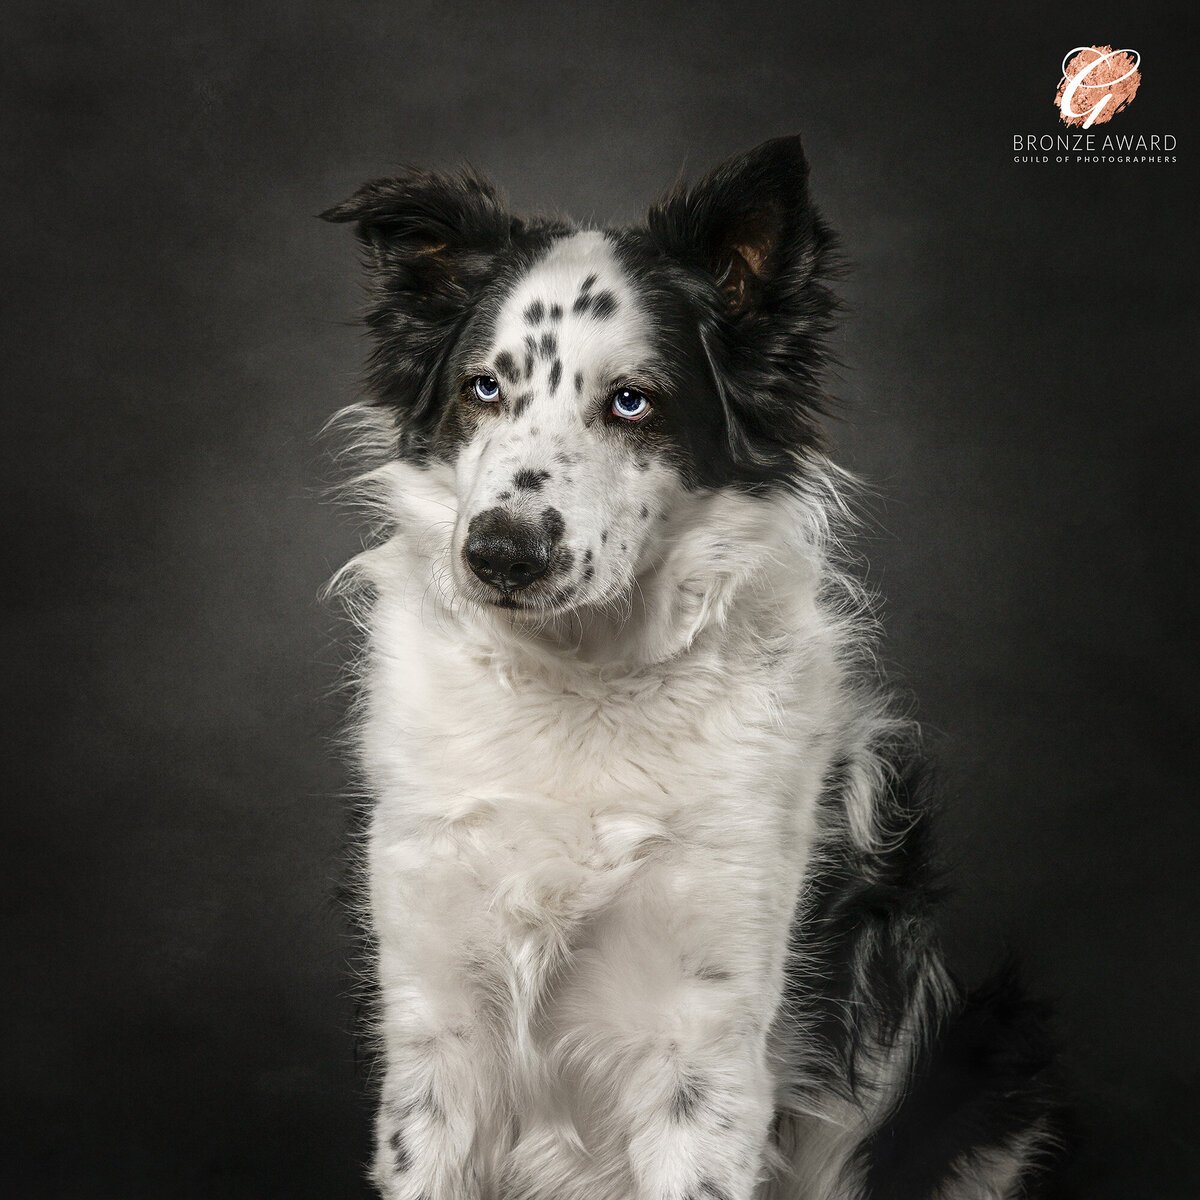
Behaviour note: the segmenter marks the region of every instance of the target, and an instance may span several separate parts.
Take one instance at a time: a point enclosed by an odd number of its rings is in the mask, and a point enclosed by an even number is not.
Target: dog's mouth
[[[578,584],[570,581],[554,586],[548,586],[544,580],[533,586],[514,588],[493,585],[472,578],[463,581],[462,593],[471,601],[482,606],[519,614],[544,617],[557,615],[570,610],[576,604],[580,589]]]

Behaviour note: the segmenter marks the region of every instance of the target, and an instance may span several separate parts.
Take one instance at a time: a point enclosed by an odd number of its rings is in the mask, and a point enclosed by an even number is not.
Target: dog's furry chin
[[[645,229],[603,233],[510,218],[484,181],[415,173],[369,185],[329,216],[358,222],[372,275],[376,402],[352,408],[342,422],[369,468],[350,487],[374,522],[373,543],[334,580],[364,631],[353,732],[371,823],[363,850],[364,908],[379,989],[374,1028],[383,1067],[373,1179],[387,1200],[1012,1200],[1032,1194],[1053,1138],[1047,1051],[1037,1012],[1007,974],[969,994],[945,970],[936,944],[927,793],[911,729],[876,676],[870,606],[838,552],[853,484],[820,447],[816,380],[830,315],[828,234],[809,202],[799,141],[783,138],[738,158],[652,211]]]

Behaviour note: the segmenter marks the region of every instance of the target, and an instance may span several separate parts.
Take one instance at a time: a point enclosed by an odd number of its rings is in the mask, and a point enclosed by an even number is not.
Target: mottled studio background
[[[502,180],[515,206],[634,220],[665,184],[773,134],[803,132],[817,193],[855,264],[841,349],[839,456],[878,485],[875,532],[861,544],[885,599],[886,657],[938,749],[950,803],[944,833],[958,888],[945,924],[953,963],[975,978],[1005,943],[1022,953],[1032,985],[1052,998],[1085,1117],[1074,1195],[1101,1200],[1184,1200],[1199,1192],[1195,765],[1196,209],[1196,6],[973,6],[600,2],[589,5],[422,3],[6,4],[1,29],[5,261],[5,604],[12,763],[7,772],[3,1102],[12,1119],[0,1184],[14,1198],[360,1198],[369,1118],[352,1036],[348,938],[335,896],[345,824],[342,769],[328,743],[340,716],[338,623],[315,599],[323,580],[357,545],[354,528],[316,495],[328,472],[316,431],[354,393],[363,346],[350,325],[360,299],[351,236],[311,216],[400,159],[448,166],[466,158]],[[1059,62],[1069,48],[1094,41],[1141,50],[1143,89],[1110,130],[1175,133],[1178,165],[1014,165],[1011,134],[1052,131]]]

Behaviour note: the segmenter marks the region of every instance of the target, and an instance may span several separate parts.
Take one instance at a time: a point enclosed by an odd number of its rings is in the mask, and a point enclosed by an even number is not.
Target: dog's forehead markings
[[[539,393],[555,394],[566,372],[573,378],[575,395],[582,398],[587,378],[637,369],[647,360],[649,349],[643,314],[635,292],[609,238],[600,231],[586,231],[561,238],[513,284],[496,321],[492,351],[497,371],[512,384],[521,376]]]

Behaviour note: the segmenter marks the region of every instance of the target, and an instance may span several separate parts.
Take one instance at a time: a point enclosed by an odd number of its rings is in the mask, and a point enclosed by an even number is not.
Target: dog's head
[[[394,420],[396,456],[453,480],[450,572],[457,594],[476,603],[544,615],[606,604],[630,592],[647,562],[663,560],[685,514],[717,493],[740,498],[774,494],[803,480],[807,455],[817,445],[822,345],[835,303],[827,287],[833,241],[807,196],[807,166],[798,138],[781,138],[734,159],[652,209],[644,226],[620,231],[578,230],[559,223],[520,220],[506,212],[492,186],[472,173],[448,176],[417,171],[373,182],[323,216],[357,223],[371,279],[369,325],[374,335],[373,402]]]

